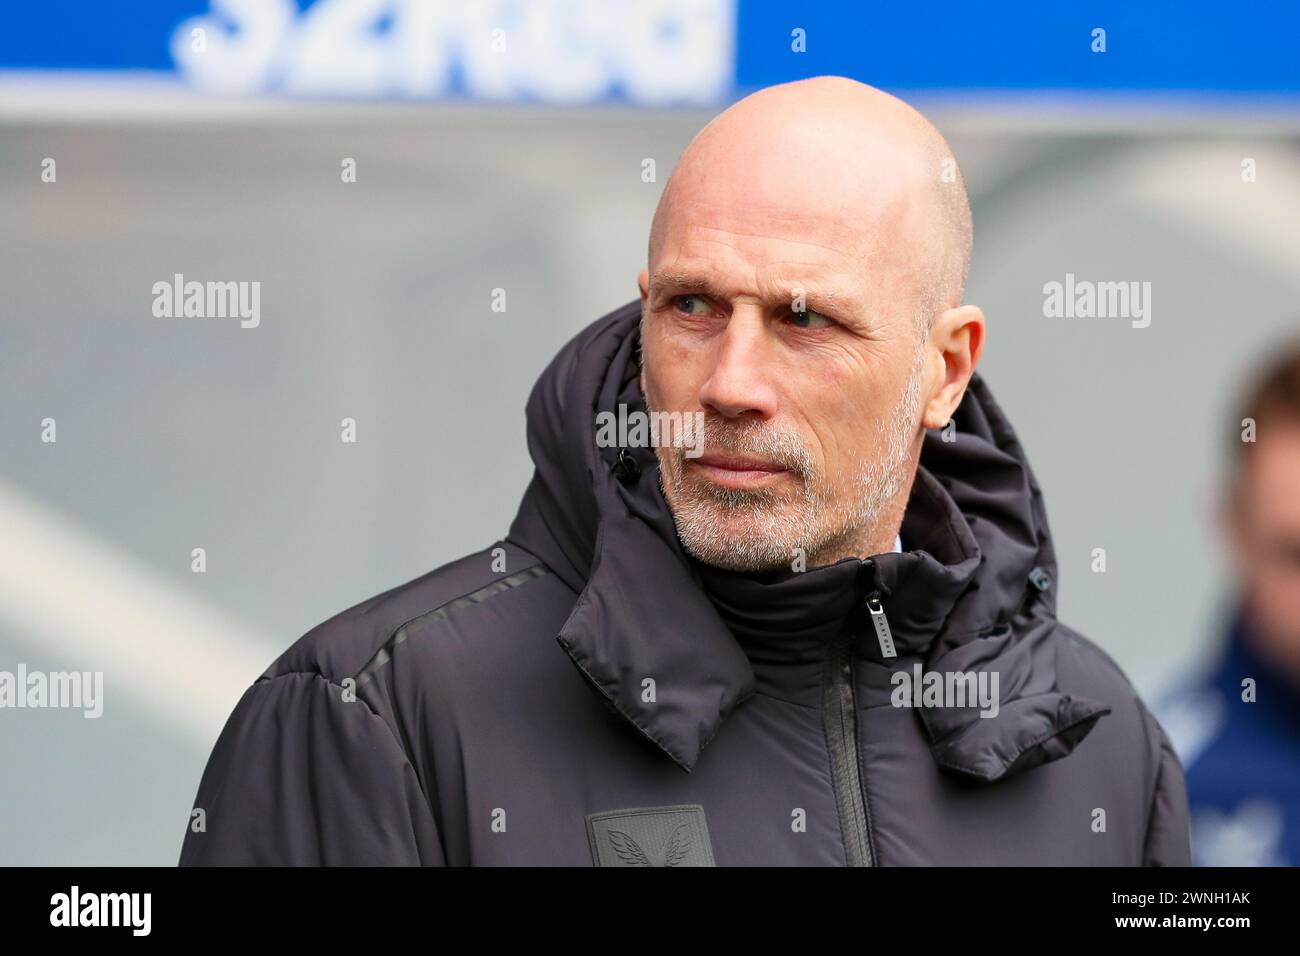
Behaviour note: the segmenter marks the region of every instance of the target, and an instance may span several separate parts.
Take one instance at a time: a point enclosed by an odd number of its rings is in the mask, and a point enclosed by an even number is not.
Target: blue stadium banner
[[[611,100],[650,105],[691,105],[727,101],[752,88],[805,76],[837,72],[890,89],[1272,94],[1300,92],[1300,3],[1256,0],[1228,4],[1120,1],[987,3],[903,0],[270,0],[9,0],[0,32],[0,72],[141,74],[218,95],[480,100],[580,104]]]

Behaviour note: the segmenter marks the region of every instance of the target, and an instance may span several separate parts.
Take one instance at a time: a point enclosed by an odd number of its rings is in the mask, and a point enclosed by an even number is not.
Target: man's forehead
[[[723,150],[711,143],[679,164],[661,201],[660,228],[664,234],[688,235],[698,230],[717,229],[745,238],[778,238],[792,242],[805,242],[856,255],[865,255],[872,244],[905,242],[926,220],[933,177],[914,167],[914,155],[886,152],[882,145],[869,152],[810,151],[806,143],[796,151],[773,150],[754,157],[745,147]]]
[[[895,178],[874,176],[840,177],[836,182],[791,171],[776,181],[767,181],[742,168],[727,176],[713,169],[705,176],[692,176],[690,170],[676,170],[670,190],[664,197],[663,228],[680,233],[716,229],[744,237],[767,237],[812,243],[839,249],[857,249],[871,234],[898,224],[916,186]]]
[[[702,203],[670,209],[662,224],[657,253],[650,264],[652,283],[681,285],[681,277],[747,277],[752,284],[817,285],[828,295],[833,291],[846,299],[854,298],[894,263],[895,255],[908,245],[901,235],[905,227],[902,210],[893,209],[883,222],[872,223],[851,217],[845,209],[806,210],[758,205],[732,209]]]

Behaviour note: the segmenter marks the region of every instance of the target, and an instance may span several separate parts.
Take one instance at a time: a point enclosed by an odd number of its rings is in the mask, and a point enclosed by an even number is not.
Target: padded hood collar
[[[859,640],[854,653],[891,669],[918,658],[928,671],[997,672],[1000,692],[997,716],[981,717],[977,708],[930,707],[917,710],[934,758],[944,769],[978,781],[990,782],[1070,753],[1110,707],[1064,693],[1057,686],[1055,618],[1056,563],[1041,493],[1015,433],[978,372],[973,375],[945,442],[942,430],[927,431],[901,530],[905,549],[807,570],[742,574],[702,565],[684,553],[660,487],[653,448],[598,448],[595,417],[600,411],[644,410],[638,362],[640,302],[635,300],[586,327],[563,348],[538,379],[527,405],[527,443],[536,469],[508,538],[538,557],[580,596],[556,640],[595,689],[649,741],[689,772],[728,715],[758,690],[796,697],[816,681],[831,638],[845,626],[859,627],[867,594],[880,592],[899,658],[885,662],[874,639]],[[646,678],[654,680],[654,700],[646,701]]]

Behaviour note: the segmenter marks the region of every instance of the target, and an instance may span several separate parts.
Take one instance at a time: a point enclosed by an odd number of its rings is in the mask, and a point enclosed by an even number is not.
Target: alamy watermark
[[[84,718],[91,719],[101,717],[103,710],[103,672],[54,672],[28,671],[25,664],[19,664],[16,673],[0,669],[0,708],[41,708],[82,709]]]
[[[982,719],[996,717],[999,711],[999,675],[997,671],[925,671],[919,662],[913,665],[912,671],[898,670],[891,675],[891,682],[894,686],[890,700],[894,707],[958,708],[979,707]]]
[[[183,274],[177,272],[171,282],[161,281],[154,283],[151,290],[154,296],[152,314],[159,318],[240,318],[242,328],[256,328],[260,323],[260,281],[186,281]]]
[[[606,448],[611,447],[631,448],[638,447],[685,447],[685,458],[699,458],[704,452],[704,412],[683,413],[679,412],[628,410],[625,403],[619,403],[617,412],[601,411],[596,416],[596,442],[598,447]]]
[[[82,893],[78,885],[72,885],[69,893],[56,893],[51,898],[50,925],[56,927],[130,927],[134,936],[148,936],[151,931],[151,892],[113,893]]]
[[[1042,290],[1044,296],[1043,315],[1048,318],[1117,318],[1130,319],[1133,328],[1147,328],[1151,322],[1151,282],[1125,281],[1098,282],[1089,280],[1077,280],[1073,273],[1067,273],[1064,282],[1052,281],[1046,283]]]

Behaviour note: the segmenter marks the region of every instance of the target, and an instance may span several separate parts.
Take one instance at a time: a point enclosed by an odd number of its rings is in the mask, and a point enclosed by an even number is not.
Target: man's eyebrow
[[[697,274],[678,272],[657,272],[650,275],[649,286],[652,294],[657,295],[687,292],[693,292],[721,299],[727,298],[729,293],[706,277]],[[795,291],[803,291],[806,301],[827,307],[835,307],[850,314],[859,308],[856,298],[836,288],[827,288],[817,284],[807,287],[800,286],[797,282],[783,282],[774,285],[784,290],[771,300],[772,305],[788,305],[793,301]]]
[[[701,293],[720,298],[725,297],[725,291],[705,277],[687,273],[658,272],[651,275],[649,285],[651,290],[658,293],[663,293],[689,291]]]

